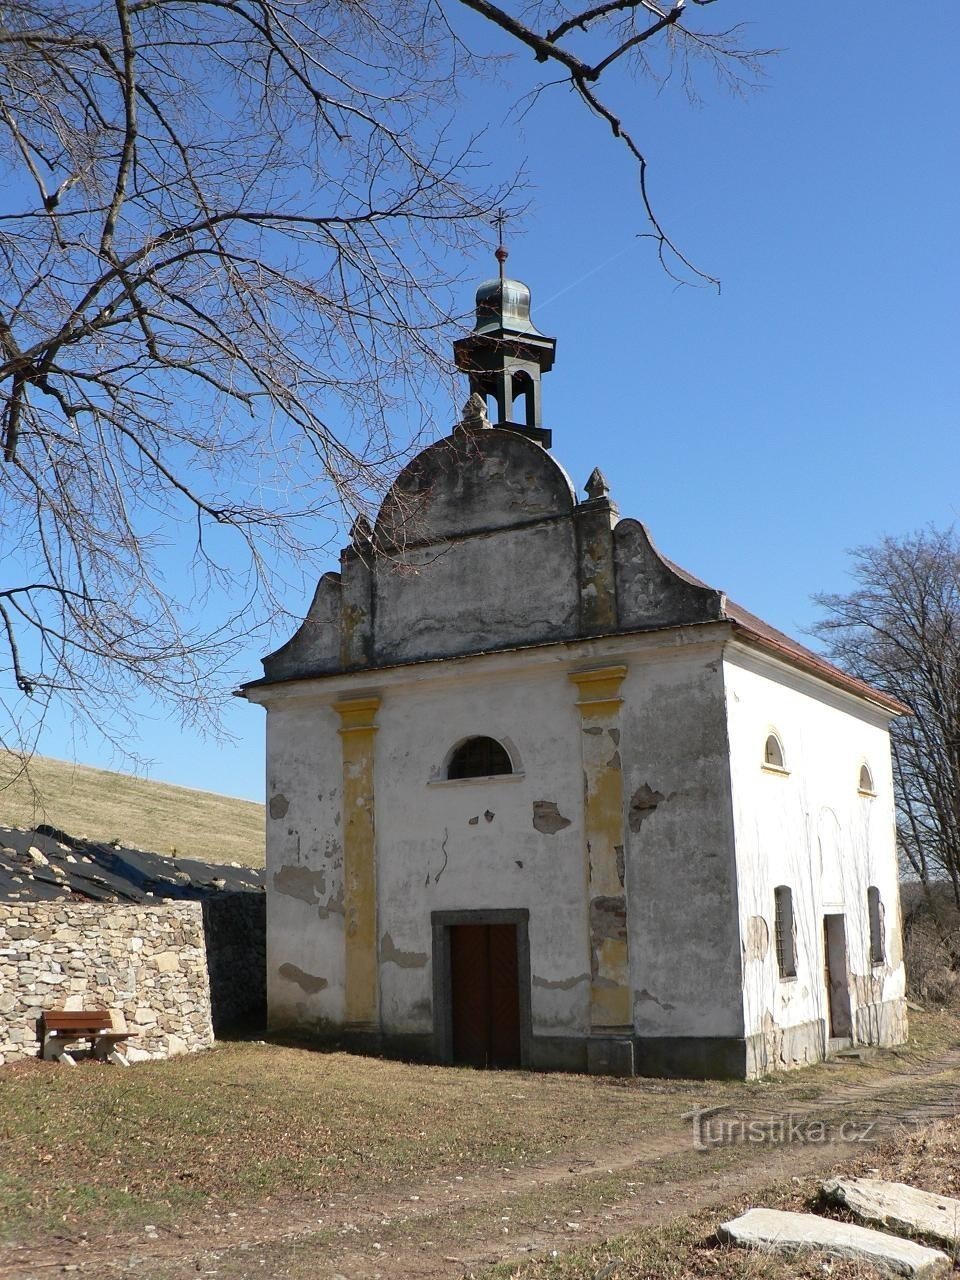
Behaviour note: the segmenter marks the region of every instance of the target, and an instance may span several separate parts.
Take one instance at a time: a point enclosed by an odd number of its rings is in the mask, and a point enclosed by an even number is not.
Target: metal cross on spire
[[[498,247],[494,253],[499,265],[499,273],[501,282],[504,278],[504,265],[508,256],[508,251],[504,245],[503,238],[503,230],[508,218],[505,208],[499,207],[491,222],[498,232]]]

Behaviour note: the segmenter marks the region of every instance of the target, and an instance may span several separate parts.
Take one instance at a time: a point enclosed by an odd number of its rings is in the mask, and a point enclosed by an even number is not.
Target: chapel
[[[324,573],[301,627],[241,693],[267,709],[267,978],[270,1027],[357,1048],[473,1066],[743,1078],[813,1062],[849,1045],[902,1043],[906,1027],[889,724],[904,708],[776,630],[664,557],[640,521],[620,516],[604,476],[595,469],[580,496],[552,452],[540,394],[557,346],[532,323],[530,289],[505,275],[501,248],[499,276],[477,290],[475,327],[453,346],[470,392],[460,425],[415,457],[398,476],[373,523],[359,517],[335,573]]]

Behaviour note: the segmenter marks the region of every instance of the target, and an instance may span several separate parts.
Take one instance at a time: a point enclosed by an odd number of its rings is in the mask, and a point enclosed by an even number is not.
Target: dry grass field
[[[256,866],[264,864],[264,806],[252,802],[38,756],[31,759],[28,776],[21,774],[16,757],[0,752],[0,825],[30,828],[44,822],[73,836],[106,841],[113,840],[163,854]]]
[[[786,1269],[782,1260],[748,1257],[711,1240],[717,1224],[750,1203],[803,1208],[816,1193],[816,1175],[836,1167],[879,1167],[934,1190],[957,1192],[959,1125],[953,1117],[960,1078],[959,1020],[942,1013],[916,1016],[910,1044],[900,1049],[749,1083],[587,1077],[420,1066],[276,1044],[229,1042],[207,1052],[123,1070],[86,1063],[74,1070],[36,1061],[5,1068],[0,1096],[0,1274],[19,1280],[63,1270],[165,1280],[217,1274],[222,1280],[310,1280],[342,1274],[361,1280],[447,1280],[466,1275],[485,1280],[738,1280],[825,1275],[821,1261]],[[880,1142],[826,1146],[732,1145],[700,1150],[692,1142],[688,1111],[707,1105],[734,1115],[820,1116],[835,1133],[840,1120],[873,1121],[888,1128]],[[835,1280],[854,1280],[863,1272],[840,1263],[828,1272]]]

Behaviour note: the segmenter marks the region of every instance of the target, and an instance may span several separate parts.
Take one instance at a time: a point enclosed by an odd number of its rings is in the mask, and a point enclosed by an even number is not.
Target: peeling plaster
[[[566,979],[550,980],[536,976],[532,976],[532,986],[548,990],[570,990],[581,983],[590,981],[591,974],[587,973],[582,973]]]
[[[486,810],[483,815],[486,822],[492,822],[495,816],[494,811]]]
[[[468,825],[477,826],[479,822],[479,815],[476,815],[468,820]]]
[[[281,819],[285,817],[289,808],[289,802],[281,792],[271,797],[269,804],[269,814],[272,819]]]
[[[884,969],[879,968],[875,973],[861,975],[853,972],[850,976],[850,983],[857,1005],[865,1005],[883,1002]]]
[[[381,962],[386,963],[392,963],[402,968],[416,969],[425,967],[428,959],[427,954],[413,951],[405,951],[396,947],[389,932],[384,932],[381,942]]]
[[[325,904],[321,904],[318,908],[318,914],[320,919],[327,919],[331,915],[336,915],[343,916],[345,912],[343,890],[341,886],[337,893],[330,896]]]
[[[784,1050],[785,1038],[783,1029],[778,1027],[771,1011],[768,1009],[764,1012],[761,1024],[761,1033],[764,1041],[767,1069],[779,1067],[783,1068],[789,1066]]]
[[[557,802],[545,800],[538,800],[533,802],[533,825],[536,830],[544,834],[553,835],[571,825],[571,820],[565,817],[559,813]]]
[[[304,866],[286,865],[273,874],[273,887],[277,892],[304,902],[312,906],[319,902],[326,889],[326,873],[322,870],[315,872]]]
[[[606,763],[606,768],[620,771],[622,767],[621,758],[618,749]]]
[[[630,830],[635,833],[639,832],[643,823],[665,798],[663,794],[651,788],[648,784],[644,783],[634,793],[629,804],[628,819]]]
[[[617,1025],[629,1021],[629,993],[625,984],[628,978],[626,903],[625,895],[595,897],[590,903],[589,915],[591,973],[593,990],[592,1001],[596,1001],[598,989],[608,989],[617,995],[601,1002],[607,1007],[607,1015],[614,1014],[613,1003],[617,1006],[616,1017],[607,1016],[603,1025]]]
[[[645,988],[635,994],[635,1004],[638,1005],[645,1003],[653,1003],[666,1012],[671,1012],[675,1010],[675,1005],[668,1002],[662,1001]]]
[[[279,967],[277,971],[278,975],[297,985],[307,994],[315,994],[328,987],[328,979],[310,974],[291,963],[285,963]]]
[[[626,898],[622,895],[616,896],[599,896],[590,901],[590,931],[592,940],[601,940],[626,941]]]
[[[769,927],[765,919],[761,916],[752,916],[748,919],[743,944],[743,953],[745,961],[753,960],[760,961],[764,960],[768,954],[769,942]]]
[[[316,909],[316,914],[319,915],[321,920],[329,920],[330,916],[335,915],[343,915],[344,911],[343,904],[343,891],[342,888],[333,894]]]

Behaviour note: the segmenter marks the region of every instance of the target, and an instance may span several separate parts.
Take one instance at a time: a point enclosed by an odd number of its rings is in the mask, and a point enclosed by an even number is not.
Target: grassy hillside
[[[136,846],[160,853],[261,867],[264,862],[264,809],[261,804],[37,756],[29,764],[29,778],[15,778],[19,763],[7,753],[0,753],[0,824],[27,828],[46,822],[72,835]]]

